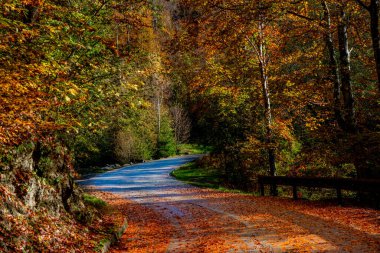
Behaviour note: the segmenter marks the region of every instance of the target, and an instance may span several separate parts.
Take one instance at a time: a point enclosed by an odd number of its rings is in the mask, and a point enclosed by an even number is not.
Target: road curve
[[[92,178],[79,181],[81,185],[94,187],[99,190],[116,194],[150,209],[171,224],[172,230],[168,235],[170,239],[166,252],[313,252],[380,252],[379,223],[369,228],[360,220],[356,222],[353,216],[351,221],[347,222],[347,217],[339,218],[328,216],[332,212],[341,212],[341,216],[358,215],[363,209],[348,209],[332,206],[325,207],[311,206],[307,203],[271,198],[262,198],[221,192],[193,187],[176,180],[169,175],[172,170],[200,157],[193,155],[159,160],[126,167],[98,175]],[[379,212],[365,210],[366,217],[365,221],[379,218]],[[150,245],[151,252],[156,252],[154,245]]]

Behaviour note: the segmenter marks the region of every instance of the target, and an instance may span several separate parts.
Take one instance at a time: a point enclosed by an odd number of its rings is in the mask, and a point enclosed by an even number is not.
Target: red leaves
[[[334,206],[329,204],[298,201],[268,197],[262,198],[193,188],[182,190],[176,190],[176,194],[191,197],[190,203],[181,201],[173,202],[157,198],[153,205],[145,206],[123,199],[118,196],[107,193],[95,193],[110,202],[111,206],[122,212],[128,216],[129,226],[121,241],[111,252],[228,252],[256,250],[266,252],[276,249],[283,251],[306,252],[342,251],[353,252],[375,252],[380,249],[379,240],[375,238],[380,231],[379,211],[359,208]]]
[[[128,228],[118,244],[114,246],[111,252],[156,252],[166,252],[166,249],[169,243],[170,235],[173,234],[173,229],[169,222],[150,209],[122,198],[119,196],[103,192],[93,192],[92,194],[108,202],[110,209],[122,214],[123,214],[122,218],[126,217],[128,221]],[[107,217],[115,223],[115,216]],[[120,221],[119,217],[117,215],[116,219],[119,219],[116,223]]]

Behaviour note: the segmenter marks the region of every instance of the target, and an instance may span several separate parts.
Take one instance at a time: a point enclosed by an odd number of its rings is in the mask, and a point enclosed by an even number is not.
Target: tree
[[[343,129],[344,127],[344,121],[342,117],[341,108],[341,90],[340,92],[341,87],[338,63],[336,57],[336,52],[333,37],[331,23],[331,16],[328,4],[326,1],[321,1],[321,3],[323,8],[324,16],[325,41],[329,56],[329,78],[333,85],[333,97],[334,101],[333,103],[335,118],[337,121],[339,126]]]
[[[191,122],[187,112],[181,105],[175,105],[170,108],[170,110],[173,121],[173,126],[175,139],[177,144],[180,144],[188,142],[190,137],[191,127]]]
[[[268,6],[263,5],[261,1],[258,1],[258,12],[257,25],[258,27],[257,34],[254,39],[247,37],[247,39],[252,48],[253,48],[257,58],[259,67],[260,75],[260,80],[262,88],[262,93],[264,104],[264,115],[266,131],[266,143],[268,146],[269,174],[272,176],[276,176],[276,166],[275,149],[273,146],[273,135],[272,130],[273,124],[271,108],[271,101],[268,81],[269,77],[268,68],[269,60],[268,49],[266,45],[266,41],[269,41],[265,37],[266,19],[268,19],[265,14],[264,10],[268,8]],[[276,190],[274,185],[272,185],[271,192],[272,195],[277,195]]]
[[[338,34],[340,61],[341,90],[342,95],[343,99],[344,117],[345,123],[343,128],[349,132],[356,132],[356,119],[355,114],[353,93],[352,88],[351,69],[350,52],[348,44],[348,18],[346,13],[344,4],[339,5],[339,15]]]
[[[370,3],[368,4],[361,0],[354,0],[369,13],[370,17],[370,27],[372,43],[373,52],[375,60],[376,66],[377,79],[377,83],[379,91],[380,91],[380,45],[379,24],[379,0],[370,0]]]

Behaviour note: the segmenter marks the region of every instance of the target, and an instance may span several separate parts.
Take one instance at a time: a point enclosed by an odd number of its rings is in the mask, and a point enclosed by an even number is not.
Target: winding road
[[[295,201],[288,199],[265,197],[257,197],[198,188],[185,184],[174,179],[169,174],[172,170],[200,157],[192,155],[149,162],[126,167],[98,175],[92,178],[79,181],[81,185],[94,187],[99,191],[109,192],[128,200],[149,210],[168,224],[163,233],[168,240],[165,251],[170,252],[380,252],[380,216],[379,211],[356,208],[346,208],[332,205],[322,206],[303,201]],[[149,252],[159,252],[153,241],[150,245],[145,245]],[[131,214],[141,217],[143,224],[145,219],[142,213]],[[124,245],[128,245],[130,238],[124,238]],[[145,240],[142,232],[140,240]],[[133,249],[123,251],[133,252]]]

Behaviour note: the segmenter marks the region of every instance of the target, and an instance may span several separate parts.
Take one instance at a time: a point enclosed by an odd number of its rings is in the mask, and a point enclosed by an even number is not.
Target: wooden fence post
[[[293,187],[293,199],[297,200],[298,199],[297,190],[297,186],[295,185],[291,186]]]
[[[260,188],[261,196],[265,196],[265,192],[264,185],[261,181],[260,184]]]
[[[341,206],[342,202],[342,193],[340,188],[337,188],[336,190],[337,192],[337,196],[338,202]]]

